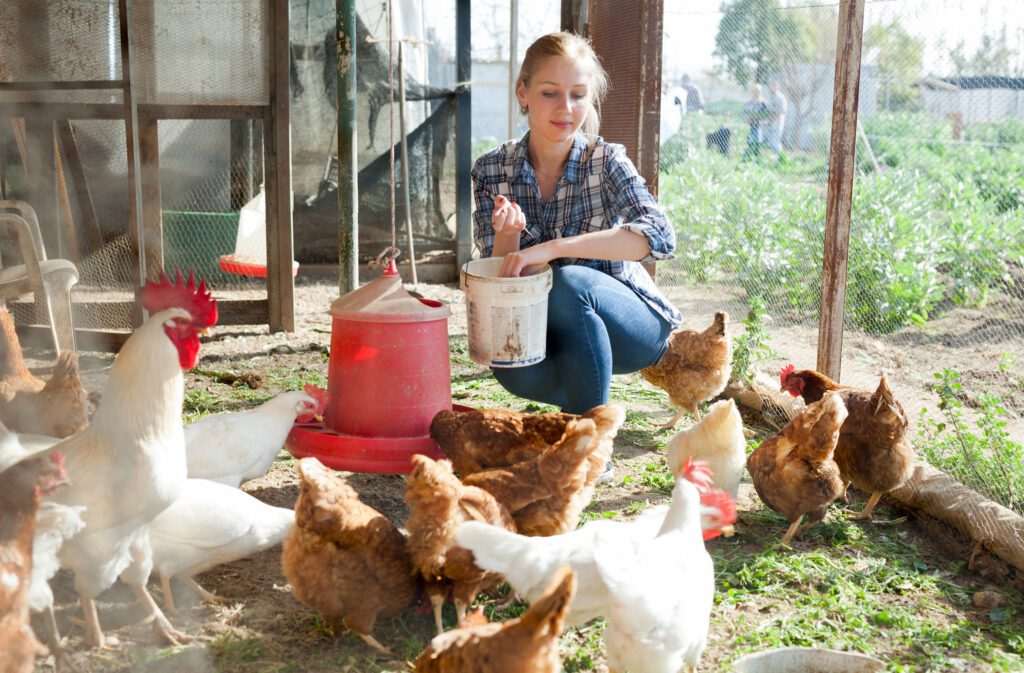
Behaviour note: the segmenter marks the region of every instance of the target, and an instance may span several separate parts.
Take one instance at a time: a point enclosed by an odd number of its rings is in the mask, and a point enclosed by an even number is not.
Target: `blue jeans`
[[[601,271],[577,265],[553,268],[553,285],[548,298],[547,354],[543,361],[527,367],[491,369],[495,377],[505,389],[523,398],[555,405],[570,413],[581,413],[608,402],[611,375],[635,372],[658,362],[667,348],[667,340],[673,327],[627,286]]]

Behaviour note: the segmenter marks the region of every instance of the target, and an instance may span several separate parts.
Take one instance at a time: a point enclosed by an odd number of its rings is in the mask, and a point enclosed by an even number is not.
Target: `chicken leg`
[[[688,411],[684,409],[681,409],[665,423],[659,426],[658,425],[659,429],[673,429],[678,422]],[[699,412],[696,412],[695,414],[699,421]]]
[[[131,588],[146,610],[147,616],[144,622],[152,622],[155,633],[173,645],[178,645],[183,642],[190,641],[191,637],[175,629],[153,599],[144,585],[132,584]]]
[[[208,603],[215,603],[222,604],[230,602],[230,599],[225,598],[215,594],[205,589],[200,585],[192,577],[183,578],[183,582],[195,593],[199,596],[200,599]]]
[[[95,603],[92,599],[80,594],[80,602],[82,606],[85,620],[86,640],[91,647],[103,649],[111,649],[120,643],[115,637],[104,637],[100,625]]]
[[[47,609],[45,617],[45,621],[47,645],[54,658],[54,666],[56,673],[61,673],[62,670],[68,670],[77,672],[79,670],[68,656],[66,651],[62,645],[54,611],[51,604]]]
[[[874,492],[871,496],[868,502],[862,511],[858,514],[851,512],[850,520],[872,520],[872,511],[879,501],[882,495],[882,492]]]
[[[385,655],[392,655],[391,650],[383,645],[378,641],[375,638],[372,634],[366,634],[355,632],[357,636],[373,649]]]
[[[428,583],[426,589],[432,608],[438,636],[444,632],[442,617],[442,612],[445,599],[445,595],[443,591],[440,587]]]
[[[801,521],[803,520],[805,515],[802,515],[792,522],[781,541],[782,544],[788,546],[795,535],[802,530],[800,526]]]
[[[160,578],[166,613],[177,617],[178,612],[174,602],[172,591],[170,583],[170,578],[162,574]]]

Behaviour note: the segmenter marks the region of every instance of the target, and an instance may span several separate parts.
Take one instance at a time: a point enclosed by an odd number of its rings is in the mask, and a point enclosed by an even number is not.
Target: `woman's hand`
[[[518,238],[526,226],[525,217],[519,205],[501,195],[497,195],[494,200],[494,209],[492,213],[492,225],[496,234],[501,236]]]
[[[518,277],[524,275],[530,275],[537,272],[545,265],[557,257],[552,247],[552,242],[548,241],[516,252],[511,252],[505,255],[502,267],[499,272],[499,277]]]

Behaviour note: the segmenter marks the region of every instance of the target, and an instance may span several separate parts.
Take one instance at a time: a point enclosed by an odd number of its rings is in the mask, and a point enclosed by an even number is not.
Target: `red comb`
[[[710,490],[712,483],[712,472],[705,461],[695,460],[691,457],[689,457],[683,467],[682,476],[696,486],[699,492],[705,493]]]
[[[316,401],[316,410],[314,414],[305,413],[300,415],[296,418],[296,422],[301,424],[310,423],[321,420],[325,412],[328,399],[327,391],[323,388],[312,384],[307,384],[303,387],[305,392]]]
[[[735,523],[737,516],[736,502],[730,494],[722,490],[714,489],[702,494],[700,498],[702,507],[717,509],[720,514],[715,518],[716,528],[703,531],[703,539],[707,540],[715,538],[723,533],[722,529]]]
[[[315,399],[317,403],[317,413],[322,415],[325,410],[328,399],[327,392],[324,388],[311,384],[307,384],[303,387],[306,394]]]
[[[176,270],[175,282],[171,281],[165,273],[161,273],[160,282],[149,281],[139,292],[139,297],[144,308],[152,314],[171,308],[180,308],[189,312],[195,327],[201,329],[216,324],[218,318],[216,301],[212,298],[203,280],[197,288],[194,272],[190,271],[186,282],[183,278],[180,270]]]
[[[785,388],[787,377],[795,371],[795,366],[792,362],[783,367],[780,373],[780,384]]]

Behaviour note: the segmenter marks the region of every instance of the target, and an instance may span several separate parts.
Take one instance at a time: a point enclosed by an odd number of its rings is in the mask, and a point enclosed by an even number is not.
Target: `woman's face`
[[[516,92],[520,105],[527,108],[531,137],[538,136],[554,144],[562,144],[568,142],[576,131],[581,127],[591,108],[590,73],[575,59],[554,55],[541,62],[531,76],[529,86],[520,81]]]

